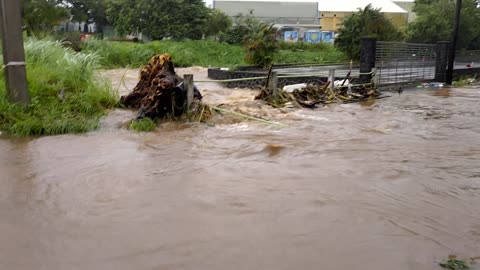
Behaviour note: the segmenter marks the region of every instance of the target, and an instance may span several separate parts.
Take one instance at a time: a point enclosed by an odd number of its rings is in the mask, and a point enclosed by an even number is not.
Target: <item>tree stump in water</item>
[[[184,86],[182,78],[176,75],[174,65],[169,54],[167,53],[161,55],[157,55],[151,58],[148,64],[142,67],[140,71],[140,80],[130,94],[121,97],[120,102],[128,108],[132,108],[139,109],[138,118],[148,117],[153,119],[158,117],[162,118],[169,115],[178,116],[184,113],[186,109],[187,91]],[[194,98],[201,100],[202,96],[196,87],[194,87]]]

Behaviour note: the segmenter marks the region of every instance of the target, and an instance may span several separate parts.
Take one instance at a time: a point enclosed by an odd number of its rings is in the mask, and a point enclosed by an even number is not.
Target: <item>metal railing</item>
[[[426,81],[433,80],[435,76],[436,50],[436,45],[428,44],[405,43],[399,42],[391,42],[377,41],[375,65],[377,70],[376,76],[377,76],[376,80],[379,86],[406,84],[422,81]]]
[[[320,77],[327,77],[330,82],[335,79],[335,75],[339,75],[338,70],[332,69],[327,71],[319,73],[320,72],[306,73],[301,74],[279,75],[274,77],[280,79],[297,78],[308,78],[317,76]],[[234,79],[212,80],[194,80],[195,83],[221,83],[238,82],[245,81],[266,80],[269,76],[254,76],[256,77],[238,78]],[[351,87],[364,86],[369,85],[373,85],[376,83],[372,80],[371,82],[360,84],[350,84]],[[371,75],[373,79],[375,77],[376,69],[371,72],[365,73],[356,73],[359,75]],[[341,70],[340,74],[344,75],[349,71]]]

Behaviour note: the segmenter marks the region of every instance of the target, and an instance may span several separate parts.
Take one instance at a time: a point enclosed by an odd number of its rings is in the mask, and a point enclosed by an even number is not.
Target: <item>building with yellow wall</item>
[[[322,27],[322,30],[329,31],[337,31],[340,27],[345,17],[348,17],[357,12],[359,8],[364,8],[369,4],[371,4],[373,8],[380,9],[381,11],[386,17],[391,19],[392,23],[400,29],[403,29],[407,24],[409,16],[409,12],[408,12],[389,0],[337,0],[325,2],[319,1],[319,11],[320,23]]]

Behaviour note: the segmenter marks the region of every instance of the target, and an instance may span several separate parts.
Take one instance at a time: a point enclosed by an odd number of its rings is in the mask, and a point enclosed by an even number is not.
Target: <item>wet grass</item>
[[[142,118],[144,119],[133,120],[130,124],[129,129],[134,131],[141,132],[149,132],[153,131],[156,127],[157,126],[154,120],[153,120],[149,118]]]
[[[61,46],[56,42],[47,40],[27,39],[25,43],[28,82],[31,99],[31,104],[27,106],[16,105],[9,102],[6,97],[5,82],[3,71],[0,77],[0,130],[15,136],[48,135],[71,133],[81,133],[93,130],[98,127],[100,117],[104,115],[108,109],[114,107],[117,103],[118,98],[111,89],[110,83],[95,77],[94,72],[98,65],[99,56],[93,54],[77,53]]]
[[[448,255],[448,260],[439,263],[440,266],[445,269],[454,270],[463,270],[472,269],[472,265],[475,265],[478,259],[479,261],[480,257],[474,257],[470,258],[468,263],[466,260],[459,259],[454,255],[450,255],[449,257]]]
[[[453,259],[449,259],[448,261],[439,264],[442,268],[452,270],[459,270],[470,269],[470,267],[465,261],[461,260]]]
[[[239,45],[232,45],[208,40],[186,41],[156,41],[143,44],[137,43],[94,40],[89,40],[83,49],[86,52],[98,54],[101,58],[100,62],[103,68],[120,68],[129,66],[134,67],[138,67],[145,64],[153,55],[167,52],[171,54],[173,60],[177,67],[199,66],[206,67],[226,67],[233,68],[246,65],[245,58],[245,49]],[[274,60],[275,64],[294,64],[298,63],[321,64],[342,62],[346,61],[345,55],[336,49],[332,45],[324,44],[317,45],[309,44],[290,44],[280,43],[280,50]]]

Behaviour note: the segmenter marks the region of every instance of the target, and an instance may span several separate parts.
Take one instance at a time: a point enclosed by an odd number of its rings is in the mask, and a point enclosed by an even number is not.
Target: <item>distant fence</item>
[[[463,63],[467,64],[469,63],[474,65],[472,66],[480,66],[480,50],[461,50],[456,52],[455,61],[458,64],[463,64]]]

